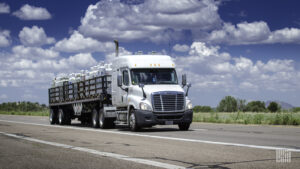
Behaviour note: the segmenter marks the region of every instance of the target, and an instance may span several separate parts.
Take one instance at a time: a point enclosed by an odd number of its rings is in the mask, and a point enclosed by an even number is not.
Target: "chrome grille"
[[[152,95],[153,102],[153,107],[155,112],[174,112],[183,111],[184,109],[184,93],[182,92],[157,92]]]

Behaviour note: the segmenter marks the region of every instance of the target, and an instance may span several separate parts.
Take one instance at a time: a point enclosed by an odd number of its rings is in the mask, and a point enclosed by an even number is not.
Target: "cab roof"
[[[123,67],[134,68],[175,68],[175,64],[173,60],[170,56],[166,55],[123,55],[125,56],[120,56],[115,58],[113,62],[113,67],[119,68]]]

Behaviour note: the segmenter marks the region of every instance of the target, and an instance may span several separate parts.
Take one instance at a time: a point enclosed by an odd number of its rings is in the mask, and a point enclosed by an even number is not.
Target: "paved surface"
[[[65,126],[49,125],[47,117],[15,116],[0,115],[0,168],[116,168],[157,168],[158,166],[166,168],[178,168],[182,167],[191,168],[296,168],[300,166],[300,127],[240,125],[193,123],[190,131],[179,131],[176,126],[158,126],[154,128],[145,129],[140,132],[133,133],[123,128],[111,129],[107,130],[95,129],[85,126],[80,126],[78,122],[72,121],[72,126]],[[277,148],[287,148],[291,151],[292,155],[291,163],[278,163],[275,161]]]

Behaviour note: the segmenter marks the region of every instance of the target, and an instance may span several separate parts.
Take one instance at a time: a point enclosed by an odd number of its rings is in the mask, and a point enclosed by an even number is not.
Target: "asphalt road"
[[[179,131],[176,126],[158,126],[151,128],[143,129],[142,131],[134,133],[125,128],[121,128],[104,130],[91,128],[87,126],[81,126],[78,122],[72,121],[72,126],[49,125],[47,117],[20,116],[14,116],[0,115],[0,168],[87,168],[183,168],[296,168],[300,166],[300,127],[274,126],[240,125],[193,123],[189,131]],[[280,163],[276,162],[276,151],[283,148],[288,149],[291,153],[291,162],[287,163]]]

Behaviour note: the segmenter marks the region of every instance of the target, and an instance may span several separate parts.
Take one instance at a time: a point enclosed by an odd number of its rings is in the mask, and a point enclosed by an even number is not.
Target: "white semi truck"
[[[151,127],[155,125],[178,125],[180,130],[188,130],[193,118],[192,104],[188,96],[188,92],[191,85],[186,83],[186,75],[182,75],[182,83],[179,84],[175,68],[175,64],[170,56],[153,54],[149,55],[137,54],[139,55],[118,56],[118,42],[116,42],[116,56],[112,63],[111,70],[91,78],[86,79],[82,78],[78,81],[72,82],[66,80],[60,83],[61,85],[53,86],[48,90],[49,94],[49,103],[50,111],[49,120],[51,124],[59,124],[61,125],[70,124],[72,119],[78,118],[82,124],[91,123],[94,128],[110,128],[116,125],[128,126],[132,131],[136,131],[143,127]]]

